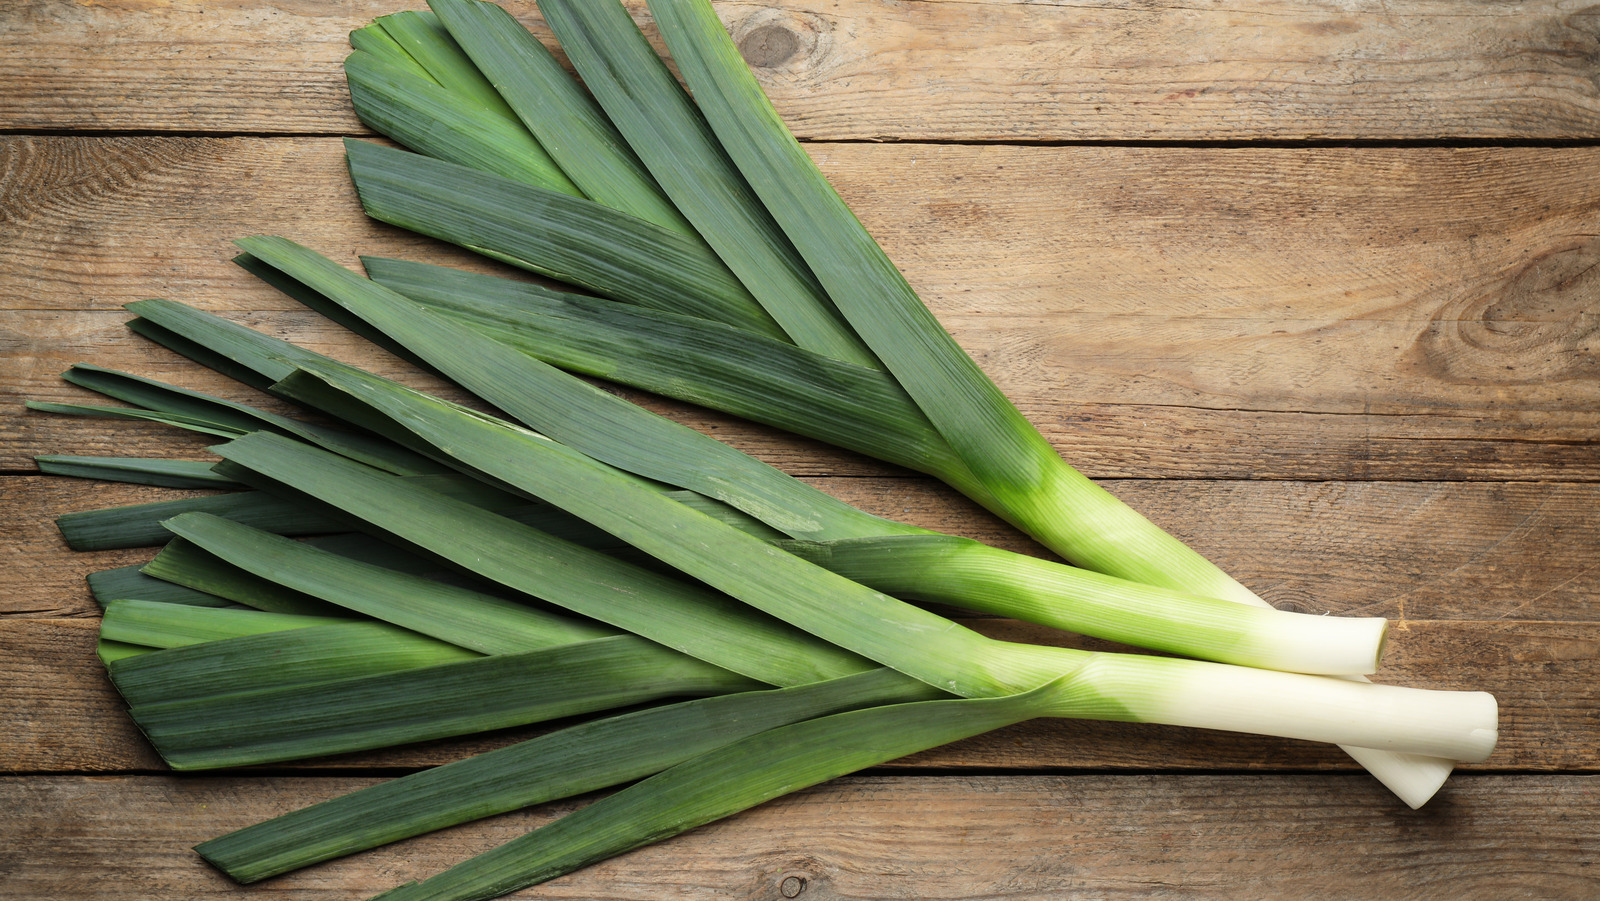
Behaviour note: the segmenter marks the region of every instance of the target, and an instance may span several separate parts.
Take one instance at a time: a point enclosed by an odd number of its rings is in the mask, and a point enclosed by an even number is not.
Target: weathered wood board
[[[1470,776],[1456,779],[1438,805],[1415,812],[1390,804],[1363,777],[1318,775],[852,776],[776,800],[742,816],[606,862],[519,895],[532,898],[940,899],[1105,897],[1286,898],[1380,897],[1401,899],[1533,897],[1579,901],[1593,895],[1592,837],[1600,827],[1600,787],[1595,776]],[[259,780],[238,777],[0,778],[0,798],[17,809],[0,889],[2,898],[236,898],[241,893],[187,850],[197,841],[372,781],[343,775]],[[417,838],[388,851],[338,860],[263,884],[257,891],[296,901],[352,901],[408,879],[426,877],[481,849],[502,843],[575,807],[560,803]]]
[[[1593,70],[1600,51],[1600,19],[1592,9],[1552,0],[1465,8],[1420,0],[1384,2],[1139,3],[895,2],[891,0],[798,0],[787,3],[721,3],[718,9],[786,120],[803,139],[1021,142],[1073,140],[1448,139],[1555,140],[1592,138],[1600,129],[1600,101]],[[234,133],[349,133],[361,128],[345,102],[339,70],[348,31],[383,13],[424,7],[415,0],[351,0],[334,5],[305,0],[224,0],[194,7],[138,2],[71,4],[48,0],[18,0],[1,20],[0,121],[12,129]],[[503,4],[547,36],[532,1]],[[653,36],[643,3],[628,2]]]

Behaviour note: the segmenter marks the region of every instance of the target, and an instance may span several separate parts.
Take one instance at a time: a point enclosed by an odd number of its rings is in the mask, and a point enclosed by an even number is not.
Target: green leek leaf
[[[715,255],[700,242],[599,204],[407,152],[351,139],[346,145],[351,174],[365,211],[373,218],[460,245],[499,260],[618,299],[647,306],[716,319],[780,339],[786,335]]]
[[[621,6],[613,2],[542,0],[540,10],[584,82],[674,203],[796,344],[824,355],[876,368],[876,359],[839,315],[816,279],[728,158],[693,103]],[[435,0],[442,4],[474,0]]]
[[[598,203],[698,241],[699,236],[667,198],[598,105],[537,38],[500,7],[487,3],[439,3],[434,7],[440,19],[483,74],[493,81],[502,97],[582,192]]]
[[[492,84],[476,67],[443,27],[435,13],[420,11],[402,11],[377,18],[374,23],[422,69],[436,82],[464,101],[500,116],[510,118],[513,114]]]
[[[500,114],[462,102],[458,94],[358,49],[345,58],[344,68],[353,104],[362,121],[378,132],[431,157],[455,162],[555,191],[581,196],[581,192],[562,172],[537,141],[508,110]]]
[[[252,706],[261,693],[354,678],[401,672],[479,658],[475,653],[383,623],[345,620],[207,641],[147,654],[107,667],[114,684],[132,708],[176,702],[197,702],[209,698],[219,706],[231,705],[230,696],[246,695],[231,715],[251,716],[265,712]]]
[[[166,526],[177,535],[252,576],[431,637],[487,654],[518,652],[617,634],[614,629],[551,614],[513,601],[360,562],[312,546],[203,514],[191,514],[171,520]]]
[[[40,455],[34,458],[41,471],[48,474],[178,488],[213,489],[237,489],[243,487],[214,473],[209,462],[187,460],[57,455]]]
[[[419,883],[412,883],[378,896],[387,901],[461,901],[492,898],[568,873],[581,867],[731,815],[771,799],[873,765],[1041,715],[1049,686],[1032,693],[992,699],[933,700],[883,706],[836,714],[768,730],[687,761]]]
[[[253,882],[317,862],[470,820],[612,786],[649,775],[747,736],[777,726],[854,707],[928,699],[938,693],[889,669],[876,669],[852,676],[787,689],[738,693],[662,706],[590,722],[379,784],[208,841],[195,848],[204,858],[239,882]]]
[[[755,687],[750,681],[628,634],[522,653],[497,655],[421,668],[286,688],[132,706],[129,713],[169,764],[178,770],[254,764],[363,750],[532,723],[675,696],[718,694]],[[153,655],[126,660],[125,666]]]
[[[231,638],[349,622],[350,617],[335,617],[245,609],[227,609],[135,600],[114,600],[107,603],[100,627],[100,636],[104,639],[157,648],[174,648]]]

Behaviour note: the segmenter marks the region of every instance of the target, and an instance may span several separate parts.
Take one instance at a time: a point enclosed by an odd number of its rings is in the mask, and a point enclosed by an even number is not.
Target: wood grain
[[[1379,681],[1412,687],[1493,692],[1502,708],[1501,736],[1493,758],[1465,769],[1536,772],[1600,772],[1600,723],[1592,714],[1600,698],[1600,625],[1593,623],[1511,623],[1406,621],[1394,632]],[[15,652],[13,665],[0,672],[0,771],[49,772],[128,772],[161,766],[132,726],[93,652],[95,623],[87,620],[0,619],[0,635]],[[1353,770],[1355,764],[1333,747],[1281,739],[1136,724],[1038,719],[900,760],[898,770],[1007,769],[1261,770],[1292,769]],[[290,768],[374,769],[434,765],[540,732],[530,729],[286,765]],[[967,623],[996,638],[1106,650],[1115,646],[1012,621],[971,620]]]
[[[1508,407],[1435,413],[1301,412],[1075,400],[1073,393],[1040,383],[1025,410],[1066,459],[1092,476],[1110,478],[1600,481],[1600,461],[1586,412],[1551,412]],[[169,429],[23,412],[23,400],[92,403],[101,399],[61,381],[58,374],[77,362],[91,362],[274,409],[281,406],[128,333],[123,312],[0,311],[0,343],[13,355],[0,358],[0,468],[25,472],[34,454],[67,452],[170,456],[172,444],[192,446]],[[618,392],[651,409],[710,432],[744,450],[800,475],[883,475],[897,470],[809,441],[637,392]],[[450,394],[448,390],[313,315],[295,311],[234,311],[219,303],[213,308],[244,324],[388,375]],[[1167,367],[1158,345],[1147,349],[1151,367]],[[966,339],[975,343],[985,339],[976,318]],[[1306,399],[1319,389],[1310,386],[1297,393]]]
[[[1068,458],[1103,477],[1600,480],[1600,307],[1596,303],[1600,153],[1592,148],[1352,149],[1221,149],[834,145],[813,145],[820,163],[943,321]],[[1,248],[0,289],[13,298],[0,326],[6,361],[0,391],[11,397],[57,398],[59,370],[82,358],[125,369],[149,365],[149,347],[120,337],[116,308],[144,296],[168,296],[261,322],[292,305],[229,264],[229,237],[267,231],[289,235],[350,264],[360,252],[464,261],[463,255],[364,220],[350,195],[337,141],[325,139],[12,138],[0,143],[11,162],[0,205],[13,211]],[[49,417],[21,417],[10,404],[0,414],[0,466],[16,469],[56,440]],[[269,327],[337,347],[351,341],[300,316]]]
[[[866,775],[836,780],[513,896],[534,899],[848,899],[1270,898],[1501,899],[1588,899],[1595,885],[1591,847],[1600,830],[1600,784],[1594,776],[1461,777],[1431,807],[1408,812],[1358,775],[1104,775],[1030,776],[965,775],[923,779]],[[360,899],[407,879],[422,878],[574,810],[572,802],[548,805],[410,840],[403,845],[320,865],[252,888],[235,887],[187,850],[193,843],[368,783],[353,778],[37,778],[0,780],[0,808],[14,811],[0,858],[0,897],[195,898]],[[1505,835],[1524,837],[1508,847]]]
[[[1443,4],[1426,0],[1265,0],[1255,3],[795,0],[718,0],[717,8],[787,121],[942,320],[1069,460],[1283,608],[1392,618],[1383,682],[1492,691],[1502,704],[1502,742],[1488,763],[1462,769],[1426,809],[1408,811],[1336,749],[1306,743],[1127,724],[1028,722],[827,784],[524,893],[523,898],[1184,898],[1591,899],[1600,883],[1600,566],[1600,12],[1582,3]],[[171,492],[37,476],[30,456],[52,452],[202,457],[208,440],[150,426],[23,413],[22,399],[84,400],[58,373],[85,360],[256,402],[257,396],[125,333],[122,303],[168,295],[428,388],[444,388],[305,312],[230,265],[230,238],[284,233],[351,265],[361,252],[407,256],[495,271],[494,265],[363,219],[344,172],[338,136],[370,137],[350,111],[339,65],[350,28],[422,0],[18,1],[0,16],[0,604],[0,898],[357,898],[439,870],[585,802],[551,804],[241,890],[190,853],[192,843],[373,781],[538,734],[543,726],[246,772],[176,777],[167,771],[128,720],[93,651],[96,615],[83,575],[149,557],[150,550],[72,554],[50,523],[61,512],[170,496]],[[949,490],[874,462],[634,392],[622,391],[873,511],[1037,554],[1038,548]],[[972,622],[995,637],[1109,647],[1001,619]],[[547,38],[532,1],[515,0],[512,10]],[[655,40],[643,0],[626,0]]]
[[[1250,5],[1095,2],[1044,4],[999,0],[964,3],[897,3],[890,0],[771,0],[718,5],[719,12],[788,123],[810,140],[985,141],[1292,139],[1573,139],[1600,134],[1600,103],[1594,69],[1600,50],[1600,16],[1555,0],[1466,9],[1418,0],[1356,5],[1328,0],[1274,0]],[[346,99],[340,67],[348,31],[383,13],[423,5],[405,0],[358,0],[332,5],[304,0],[70,4],[49,0],[14,3],[0,25],[0,129],[254,133],[360,133]],[[531,1],[506,4],[547,38]],[[629,4],[653,35],[643,3]]]

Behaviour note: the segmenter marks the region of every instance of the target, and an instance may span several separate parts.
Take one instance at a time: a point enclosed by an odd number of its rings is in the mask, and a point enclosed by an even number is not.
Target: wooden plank
[[[547,899],[727,898],[1173,898],[1429,898],[1586,898],[1594,888],[1592,845],[1600,830],[1597,777],[1459,777],[1428,808],[1409,812],[1359,776],[1145,775],[965,776],[915,780],[864,775],[823,784],[514,896]],[[187,849],[198,841],[368,782],[360,779],[84,778],[0,779],[0,808],[9,811],[0,897],[73,899],[272,897],[324,901],[363,898],[407,879],[422,878],[547,822],[577,806],[564,802],[457,828],[288,875],[256,888],[234,886]]]
[[[1096,475],[1325,479],[1600,479],[1600,366],[1593,346],[1600,322],[1594,291],[1600,150],[1515,148],[1294,150],[816,145],[819,161],[945,323],[1062,451]],[[216,311],[247,311],[253,321],[293,305],[230,265],[229,237],[267,231],[289,235],[350,263],[360,253],[435,256],[429,242],[366,222],[349,192],[338,142],[326,139],[10,139],[0,142],[14,162],[0,205],[15,212],[0,246],[13,264],[0,274],[0,291],[11,299],[0,323],[0,394],[58,397],[60,368],[85,358],[128,369],[149,364],[149,348],[120,338],[120,304],[146,296],[172,296]],[[9,403],[0,414],[0,467],[23,468],[28,455],[52,449],[51,417],[20,417]],[[350,341],[300,316],[270,327],[341,347]]]
[[[1594,621],[1600,604],[1600,570],[1593,561],[1594,536],[1600,529],[1600,485],[1552,483],[1337,483],[1108,480],[1105,487],[1281,607],[1315,614],[1380,615],[1396,620]],[[8,515],[0,518],[0,545],[9,550],[9,565],[0,569],[0,616],[84,616],[96,612],[82,579],[91,571],[144,561],[151,550],[78,553],[66,548],[52,522],[68,511],[138,503],[178,496],[174,491],[54,477],[0,476]],[[922,478],[814,478],[818,486],[870,512],[1026,553],[1042,553],[1037,546],[954,492]]]
[[[9,772],[51,771],[92,772],[110,769],[129,770],[165,769],[165,765],[134,726],[94,651],[98,620],[79,619],[73,620],[7,620],[0,630],[7,637],[8,665],[0,671],[0,720],[13,735],[0,759],[0,767]]]
[[[1067,459],[1092,476],[1137,478],[1433,480],[1456,479],[1600,481],[1600,458],[1589,436],[1596,430],[1584,412],[1499,409],[1418,415],[1370,412],[1298,412],[1103,401],[1085,403],[1041,378],[1025,401],[1026,412]],[[276,410],[289,409],[128,333],[123,311],[0,311],[0,341],[16,353],[0,362],[0,469],[27,470],[33,455],[62,452],[171,456],[170,444],[191,445],[166,428],[23,412],[22,400],[93,403],[104,399],[64,383],[58,375],[76,362],[92,362]],[[886,475],[901,471],[814,442],[638,392],[618,390],[637,403],[695,426],[798,475]],[[460,397],[314,315],[299,311],[222,311],[252,327],[391,376]],[[982,343],[982,323],[971,318],[965,340]],[[1152,368],[1171,368],[1156,346],[1146,359]],[[1139,382],[1106,388],[1138,390]]]
[[[1501,705],[1501,735],[1494,757],[1472,769],[1557,772],[1600,771],[1600,725],[1591,713],[1600,701],[1600,623],[1405,622],[1393,633],[1380,681],[1423,688],[1493,692]],[[15,663],[0,673],[0,772],[123,772],[160,766],[132,726],[93,652],[95,623],[91,620],[2,619],[0,631]],[[977,768],[1094,770],[1108,768],[1142,770],[1352,770],[1355,764],[1335,748],[1305,742],[1137,724],[1041,720],[1014,726],[898,761],[895,768],[911,772]],[[290,765],[294,768],[383,769],[437,764],[539,733],[534,728]],[[971,620],[977,629],[1001,639],[1111,650],[1114,646],[1012,621]]]
[[[98,615],[98,609],[84,580],[92,571],[145,563],[154,553],[154,549],[136,549],[78,553],[67,547],[54,523],[57,517],[71,512],[151,502],[207,493],[56,477],[30,477],[0,476],[0,489],[5,499],[5,516],[0,518],[0,545],[7,550],[7,565],[0,579],[10,597],[0,604],[0,615],[39,617],[77,617]],[[92,456],[96,450],[116,454],[115,446],[86,450]],[[203,457],[199,447],[190,459]]]
[[[1593,13],[1550,0],[1464,11],[1422,0],[1353,4],[1324,0],[1275,0],[1251,5],[985,2],[904,4],[881,0],[765,0],[717,7],[783,115],[804,138],[819,140],[987,141],[1285,139],[1593,138],[1600,130],[1600,104],[1593,75],[1597,28]],[[0,22],[0,128],[247,133],[355,133],[361,129],[348,108],[340,70],[348,32],[376,15],[422,4],[365,0],[330,6],[293,0],[154,5],[127,0],[66,6],[52,0],[27,0]],[[532,2],[506,4],[547,37]],[[648,19],[641,2],[629,2],[637,17]]]
[[[1083,471],[1097,478],[1183,479],[1600,481],[1600,461],[1590,416],[1583,412],[1547,412],[1506,407],[1432,414],[1356,412],[1296,412],[1117,402],[1077,402],[1071,392],[1041,382],[1024,400],[1026,413],[1062,455]],[[173,444],[190,445],[168,428],[23,412],[22,400],[91,404],[104,399],[64,383],[58,375],[76,362],[92,362],[272,409],[289,409],[131,335],[124,327],[125,313],[0,312],[0,329],[9,329],[16,356],[0,359],[0,469],[27,471],[35,454],[68,452],[171,457]],[[764,427],[615,386],[613,390],[648,408],[708,432],[797,475],[885,476],[902,470]],[[226,313],[270,334],[454,397],[460,396],[309,314],[292,312]],[[1169,366],[1154,347],[1149,350],[1152,368]]]

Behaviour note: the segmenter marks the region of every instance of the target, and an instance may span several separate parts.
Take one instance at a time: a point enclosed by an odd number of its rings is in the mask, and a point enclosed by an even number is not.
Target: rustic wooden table
[[[1411,812],[1331,747],[1170,729],[1050,721],[1014,727],[825,785],[525,893],[536,898],[1600,898],[1600,560],[1600,13],[1557,0],[1468,4],[1448,0],[1076,3],[763,0],[719,6],[782,113],[937,314],[1069,459],[1281,607],[1394,619],[1384,681],[1492,691],[1503,705],[1500,748],[1486,764],[1463,767],[1431,805]],[[0,645],[0,898],[358,898],[437,869],[569,810],[553,804],[319,867],[255,888],[234,887],[187,850],[195,842],[364,783],[512,740],[503,734],[255,772],[172,776],[129,723],[92,652],[98,613],[82,577],[149,552],[70,553],[51,524],[61,512],[166,496],[164,491],[39,476],[30,458],[43,452],[201,457],[205,442],[150,427],[24,413],[22,399],[81,400],[57,373],[84,360],[241,398],[248,392],[129,335],[123,302],[166,295],[401,375],[406,371],[230,266],[230,239],[264,231],[290,236],[348,263],[368,252],[482,265],[361,217],[343,171],[340,137],[367,134],[349,110],[339,69],[348,30],[415,0],[17,1],[0,10],[0,530]],[[1024,549],[1016,534],[926,480],[766,431],[662,403],[655,404],[878,512]],[[532,2],[509,5],[538,27]]]

